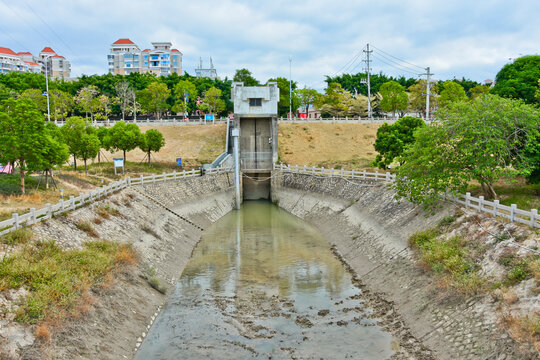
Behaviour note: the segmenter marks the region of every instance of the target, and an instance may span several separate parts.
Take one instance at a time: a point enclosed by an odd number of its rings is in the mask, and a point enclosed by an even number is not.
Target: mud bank
[[[482,296],[465,298],[442,296],[430,276],[414,265],[413,254],[407,246],[408,237],[414,232],[435,225],[443,217],[449,214],[450,209],[445,209],[430,217],[420,208],[406,202],[397,203],[385,184],[367,181],[349,181],[337,178],[323,178],[299,174],[282,174],[275,174],[272,180],[272,201],[284,209],[316,226],[334,247],[336,255],[349,266],[358,282],[374,297],[373,303],[383,303],[388,310],[385,322],[401,322],[413,338],[411,344],[417,341],[429,349],[437,359],[523,359],[515,344],[505,331],[499,329],[489,297]]]
[[[49,341],[44,343],[34,339],[32,327],[24,327],[12,321],[3,322],[0,332],[0,343],[7,357],[31,359],[113,359],[132,358],[154,319],[168,297],[154,289],[150,284],[149,277],[170,288],[178,279],[191,256],[193,249],[200,239],[201,232],[210,224],[232,210],[234,203],[234,192],[230,187],[232,182],[227,174],[221,174],[128,188],[103,200],[60,217],[53,219],[34,227],[35,239],[53,239],[64,248],[79,248],[83,242],[94,239],[76,227],[78,221],[90,222],[102,239],[132,244],[140,256],[137,265],[118,273],[108,287],[93,290],[89,297],[91,304],[86,312],[60,326]],[[111,216],[99,224],[93,222],[102,207],[118,209],[118,216]]]

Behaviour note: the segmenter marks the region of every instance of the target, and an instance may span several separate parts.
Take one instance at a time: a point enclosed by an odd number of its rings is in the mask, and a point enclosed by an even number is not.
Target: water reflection
[[[391,356],[391,336],[383,331],[369,318],[370,310],[362,305],[361,291],[352,285],[350,276],[330,250],[329,245],[315,228],[267,202],[246,202],[240,211],[232,212],[206,230],[166,307],[159,316],[138,353],[135,359],[216,358],[312,358],[344,358],[383,359]]]

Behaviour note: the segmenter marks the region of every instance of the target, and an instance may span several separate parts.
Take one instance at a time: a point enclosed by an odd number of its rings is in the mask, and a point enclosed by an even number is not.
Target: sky
[[[107,57],[111,44],[119,38],[129,38],[142,49],[151,48],[151,41],[169,41],[183,53],[183,70],[193,75],[201,56],[206,67],[211,56],[220,78],[233,78],[236,69],[247,68],[261,83],[278,76],[292,79],[302,86],[323,90],[326,76],[363,72],[366,44],[370,43],[372,72],[417,78],[429,66],[436,79],[468,78],[480,82],[494,78],[501,67],[522,55],[532,55],[540,53],[540,1],[536,0],[451,0],[380,0],[376,1],[352,0],[220,0],[175,1],[153,0],[0,0],[0,46],[17,51],[30,51],[36,56],[44,46],[50,46],[59,54],[69,59],[72,66],[72,77],[107,73]]]

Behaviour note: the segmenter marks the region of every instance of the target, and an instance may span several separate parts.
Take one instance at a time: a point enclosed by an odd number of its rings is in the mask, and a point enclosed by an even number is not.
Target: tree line
[[[85,174],[87,171],[87,160],[98,157],[102,148],[109,151],[123,151],[124,164],[126,164],[126,152],[134,149],[139,148],[147,154],[149,166],[151,162],[151,153],[159,151],[165,144],[163,136],[158,130],[150,129],[143,134],[136,124],[127,124],[123,121],[119,121],[111,128],[101,127],[97,128],[93,126],[89,120],[79,116],[74,116],[67,118],[66,122],[61,128],[50,122],[46,122],[42,113],[31,99],[25,98],[3,100],[0,104],[0,164],[18,165],[20,172],[21,193],[25,194],[25,177],[28,172],[43,171],[49,171],[55,167],[65,164],[72,155],[74,166],[77,171],[77,159],[84,161]]]

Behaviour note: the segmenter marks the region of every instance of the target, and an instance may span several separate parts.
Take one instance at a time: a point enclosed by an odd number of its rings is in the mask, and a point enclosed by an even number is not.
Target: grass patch
[[[75,225],[78,229],[86,233],[90,236],[92,237],[99,238],[99,235],[90,222],[86,221],[78,221]]]
[[[427,268],[435,273],[439,277],[442,288],[451,288],[462,294],[477,293],[483,288],[484,281],[478,274],[478,266],[474,261],[470,254],[465,241],[462,237],[456,236],[446,240],[440,238],[438,229],[432,228],[413,234],[409,240],[409,245],[419,252],[420,256],[420,262]]]
[[[17,173],[13,174],[0,174],[0,194],[7,195],[21,195],[20,174]],[[36,187],[38,183],[39,179],[35,177],[29,176],[25,176],[25,186],[27,191]],[[44,183],[42,180],[42,184],[44,188]]]
[[[63,250],[52,241],[48,241],[26,246],[19,251],[4,258],[0,263],[0,290],[13,289],[24,287],[30,292],[17,311],[16,316],[17,320],[24,323],[35,323],[42,319],[73,309],[82,295],[95,285],[102,283],[107,275],[117,266],[128,263],[125,258],[127,253],[130,259],[136,259],[134,250],[129,246],[107,241],[95,241],[86,243],[82,249],[73,250]]]
[[[110,219],[110,216],[120,216],[121,214],[119,210],[109,205],[101,205],[95,209],[96,213],[100,216],[105,219]]]
[[[7,244],[7,245],[26,244],[32,239],[33,235],[32,231],[27,228],[20,228],[15,230],[0,237],[0,243]]]
[[[147,281],[150,286],[159,292],[163,294],[166,294],[167,290],[167,286],[156,276],[156,272],[155,268],[148,268],[143,272],[143,276]]]

